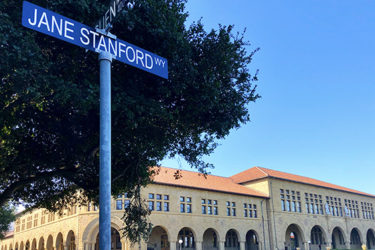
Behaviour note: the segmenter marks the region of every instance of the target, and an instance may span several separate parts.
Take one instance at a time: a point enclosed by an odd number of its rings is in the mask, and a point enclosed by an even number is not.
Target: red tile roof
[[[14,236],[14,231],[10,231],[5,233],[5,238],[9,238]]]
[[[184,187],[200,189],[212,191],[231,193],[236,194],[250,196],[255,196],[259,197],[268,198],[268,196],[263,193],[254,190],[243,186],[234,182],[231,178],[225,177],[221,177],[212,175],[208,175],[204,176],[203,174],[196,172],[163,167],[154,167],[153,169],[158,172],[152,177],[154,183],[159,184],[163,184]]]
[[[254,167],[237,174],[230,177],[233,181],[239,184],[269,177],[272,178],[276,178],[296,182],[317,186],[326,188],[358,194],[367,196],[371,197],[375,197],[374,195],[351,189],[333,184],[318,180],[302,176],[287,173],[260,167]]]

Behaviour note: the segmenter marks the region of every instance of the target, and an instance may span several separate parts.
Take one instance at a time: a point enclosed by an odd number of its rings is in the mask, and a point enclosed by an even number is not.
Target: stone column
[[[332,242],[327,242],[326,246],[326,250],[331,250],[332,248]]]
[[[125,240],[121,240],[121,245],[123,250],[126,250],[127,249],[127,245]]]
[[[305,250],[310,250],[311,243],[307,242],[305,242],[304,245]]]
[[[219,244],[219,250],[225,250],[225,241],[220,241]]]
[[[345,242],[345,248],[347,249],[351,249],[351,246],[350,241],[346,241],[348,242]]]
[[[201,241],[197,241],[195,242],[196,244],[196,250],[202,250],[203,248],[203,244],[202,246],[203,242]]]
[[[240,241],[240,250],[245,250],[245,245],[246,241]]]
[[[176,250],[176,248],[177,242],[175,241],[169,241],[170,245],[170,250]]]

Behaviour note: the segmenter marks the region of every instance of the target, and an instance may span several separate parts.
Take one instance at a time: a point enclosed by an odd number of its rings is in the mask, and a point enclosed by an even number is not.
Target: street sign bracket
[[[111,23],[110,25],[109,23],[105,30],[103,29],[95,28],[97,33],[101,34],[102,35],[106,36],[114,40],[118,39],[117,38],[117,36],[109,32],[110,27],[112,27]],[[101,50],[97,49],[95,49],[95,52],[99,53],[102,52]],[[116,59],[116,56],[114,55],[111,56],[113,57],[111,58]]]

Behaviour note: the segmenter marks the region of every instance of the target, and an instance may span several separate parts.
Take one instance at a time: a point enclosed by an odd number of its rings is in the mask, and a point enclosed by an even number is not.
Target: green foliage
[[[5,234],[9,229],[10,223],[14,221],[15,220],[14,209],[8,205],[6,205],[1,207],[0,208],[0,240],[4,238]]]
[[[156,166],[163,158],[180,155],[195,168],[203,172],[211,165],[202,161],[203,156],[212,153],[216,146],[216,140],[224,138],[230,131],[249,121],[248,104],[259,98],[255,91],[256,72],[253,76],[248,67],[256,50],[247,52],[247,42],[243,40],[243,34],[233,34],[233,26],[219,26],[217,30],[206,32],[200,21],[185,28],[186,17],[185,0],[138,0],[139,6],[120,16],[112,31],[118,37],[168,59],[169,63],[169,81],[118,62],[114,61],[112,69],[112,195],[134,190],[139,185],[147,185],[149,178],[148,166]],[[32,206],[57,210],[68,203],[79,188],[91,200],[98,200],[99,88],[98,63],[97,54],[28,29],[21,26],[22,0],[0,1],[0,206],[12,199],[15,203],[23,201]],[[53,0],[35,0],[31,2],[93,27],[108,5],[110,0]]]
[[[143,238],[146,242],[152,230],[152,224],[148,221],[148,217],[151,213],[146,204],[145,200],[141,198],[140,189],[141,191],[141,186],[137,186],[130,195],[131,198],[129,206],[125,208],[125,212],[122,218],[125,226],[122,230],[123,236],[127,238],[131,243],[140,242]]]

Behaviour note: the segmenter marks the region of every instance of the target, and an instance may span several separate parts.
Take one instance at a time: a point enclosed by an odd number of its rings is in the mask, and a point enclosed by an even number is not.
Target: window
[[[154,210],[154,201],[149,201],[148,204],[148,208],[151,212],[152,211]]]
[[[164,211],[167,212],[169,211],[169,202],[164,202]]]
[[[168,212],[169,210],[169,202],[165,202],[165,201],[163,203],[163,197],[164,199],[165,200],[169,200],[169,195],[158,194],[154,195],[153,193],[149,193],[148,197],[149,197],[148,203],[149,205],[149,209],[150,211],[154,211],[154,210],[159,212],[163,211]],[[164,205],[162,204],[164,203]]]
[[[365,219],[374,220],[374,216],[373,207],[372,203],[362,202],[361,203],[362,217]]]
[[[248,204],[244,203],[244,217],[255,218],[257,218],[257,205],[255,204],[250,204],[250,203]]]
[[[130,204],[130,200],[128,194],[126,193],[122,195],[118,195],[116,201],[116,210],[120,210],[128,208]],[[150,198],[150,193],[149,196]]]
[[[214,215],[218,215],[218,207],[216,206],[212,208],[214,208]]]
[[[158,201],[156,203],[156,211],[162,211],[162,202]]]
[[[180,205],[180,211],[181,213],[185,213],[185,205],[186,204],[182,203]]]
[[[358,201],[350,200],[345,199],[344,201],[345,205],[345,212],[347,217],[355,218],[359,218],[359,210]]]
[[[227,207],[227,216],[236,216],[236,204],[235,202],[231,202],[227,201],[226,203]]]
[[[204,205],[202,205],[202,214],[206,214],[206,206]]]
[[[29,229],[32,227],[32,216],[28,216],[27,219],[27,224],[26,228]]]
[[[208,206],[207,209],[207,214],[212,215],[212,206]]]
[[[16,231],[15,229],[16,232],[20,232],[21,226],[20,228],[21,222],[19,218],[18,218],[15,223],[16,227]]]
[[[291,212],[295,212],[302,213],[301,202],[300,192],[298,191],[292,190],[288,190],[280,189],[281,209],[283,211]]]
[[[214,215],[218,215],[218,211],[217,204],[218,204],[217,200],[205,199],[201,199],[201,210],[202,214]]]
[[[32,226],[37,227],[38,225],[38,214],[35,214],[34,217],[34,225]]]
[[[124,202],[124,209],[128,208],[130,204],[130,200],[128,199],[127,198]]]
[[[123,205],[122,201],[123,203],[122,199],[120,200],[116,200],[116,210],[122,210],[122,203]]]
[[[322,197],[321,195],[309,193],[305,193],[306,208],[306,212],[309,214],[324,214]]]
[[[186,212],[188,213],[192,213],[192,205],[190,204],[186,204]]]
[[[254,218],[257,218],[257,206],[254,204],[253,206]]]
[[[191,197],[188,197],[180,196],[180,212],[183,213],[192,213],[192,201]]]
[[[46,211],[43,211],[42,214],[41,221],[41,225],[45,224],[45,221],[46,217],[45,219],[46,215]]]

